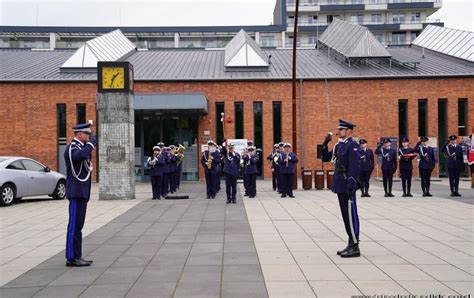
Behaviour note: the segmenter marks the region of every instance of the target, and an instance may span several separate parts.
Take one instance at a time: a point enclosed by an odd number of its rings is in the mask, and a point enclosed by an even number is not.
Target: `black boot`
[[[402,197],[407,197],[407,194],[406,187],[405,183],[402,182],[403,193]]]
[[[340,256],[343,258],[349,258],[356,257],[360,257],[360,250],[358,245],[357,243],[355,244],[351,244],[347,250],[343,252],[341,252]]]
[[[346,252],[350,248],[352,244],[349,243],[344,249],[337,251],[337,255],[341,255],[341,254]]]
[[[426,196],[428,197],[432,197],[432,194],[430,194],[430,188],[428,187],[426,187]]]

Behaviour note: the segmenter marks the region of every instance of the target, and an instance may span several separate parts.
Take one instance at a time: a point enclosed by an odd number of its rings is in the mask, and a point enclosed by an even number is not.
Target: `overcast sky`
[[[148,0],[128,1],[106,0],[33,0],[0,0],[0,25],[53,26],[202,26],[225,25],[269,25],[273,20],[273,11],[276,0],[163,0]],[[474,0],[443,0],[443,7],[429,18],[441,19],[447,27],[474,31],[473,18]]]

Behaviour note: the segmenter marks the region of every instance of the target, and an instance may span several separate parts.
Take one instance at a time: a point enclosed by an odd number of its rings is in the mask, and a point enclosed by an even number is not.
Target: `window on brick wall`
[[[274,144],[278,143],[282,141],[282,103],[279,101],[275,101],[272,103],[273,125],[273,142]]]
[[[63,157],[67,142],[67,121],[66,104],[57,104],[57,114],[56,112],[57,119],[56,123],[57,127],[57,157],[58,171],[66,175],[66,166]]]
[[[256,146],[256,148],[262,149],[263,147],[263,103],[261,102],[254,102],[253,104],[254,118],[254,146]],[[260,153],[260,157],[258,165],[258,175],[261,176],[262,174],[262,165],[263,155],[262,157]]]
[[[399,134],[399,138],[406,137],[408,137],[408,101],[405,99],[400,99],[398,103],[398,116]]]
[[[466,136],[469,134],[468,129],[468,100],[465,98],[461,98],[463,99],[458,99],[458,135],[461,136]]]
[[[216,141],[218,145],[222,144],[224,140],[223,124],[221,121],[221,117],[222,119],[221,113],[224,113],[224,110],[225,106],[223,102],[216,102],[215,107],[216,115],[215,119],[216,127]]]
[[[76,104],[76,114],[77,124],[84,123],[86,122],[86,104],[84,103],[80,103]]]
[[[418,136],[426,136],[427,134],[427,127],[428,123],[427,112],[427,99],[419,99],[418,102]]]
[[[235,129],[235,138],[238,139],[243,139],[244,137],[244,103],[242,102],[235,102],[234,105],[234,109]]]
[[[446,143],[448,130],[447,129],[447,99],[439,99],[438,102],[438,147],[443,145]],[[439,154],[439,166],[440,176],[446,176],[446,160],[444,154]]]

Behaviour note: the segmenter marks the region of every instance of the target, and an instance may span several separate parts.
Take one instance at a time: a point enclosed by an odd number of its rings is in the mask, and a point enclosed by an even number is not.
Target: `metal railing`
[[[442,0],[300,0],[300,6],[306,6],[329,5],[339,5],[362,4],[381,4],[402,3],[420,3],[424,2],[435,3],[442,3]],[[296,4],[294,0],[288,0],[286,4],[289,7],[294,7]]]
[[[360,22],[354,21],[347,21],[354,24],[365,25],[374,25],[397,24],[414,24],[437,23],[441,23],[440,19],[426,19],[424,20],[408,20],[396,21],[392,20],[376,21],[364,21]],[[301,19],[300,18],[298,22],[299,26],[327,26],[331,23],[325,22],[309,22]],[[287,27],[293,28],[294,22],[288,22],[287,20]]]

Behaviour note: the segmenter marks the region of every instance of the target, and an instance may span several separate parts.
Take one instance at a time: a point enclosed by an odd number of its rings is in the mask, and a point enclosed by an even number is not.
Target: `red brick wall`
[[[321,162],[316,159],[316,144],[320,143],[328,131],[335,132],[338,119],[343,118],[358,124],[354,136],[366,138],[370,147],[374,147],[379,136],[398,136],[398,99],[408,99],[408,120],[409,134],[412,144],[416,143],[418,128],[417,99],[428,98],[428,131],[430,136],[438,136],[437,112],[438,98],[448,98],[448,134],[457,133],[457,98],[468,98],[469,132],[474,125],[474,78],[445,79],[348,80],[330,81],[303,81],[304,111],[303,125],[304,129],[304,163],[305,169],[316,169],[321,167]],[[0,155],[23,155],[37,159],[57,170],[57,148],[56,103],[67,103],[67,124],[69,128],[76,123],[76,103],[87,103],[87,119],[95,120],[96,86],[92,83],[0,83],[0,140]],[[210,130],[212,138],[215,138],[216,127],[215,118],[215,101],[225,101],[225,114],[234,118],[234,101],[244,101],[244,137],[253,139],[253,101],[263,101],[264,120],[263,129],[264,144],[263,149],[265,157],[272,149],[273,142],[272,115],[272,101],[282,101],[282,113],[283,141],[292,142],[291,119],[291,81],[267,81],[262,82],[161,82],[135,83],[136,92],[204,92],[209,100],[209,116],[200,118],[198,130],[201,143],[204,142],[203,131]],[[227,138],[233,138],[235,129],[233,123],[226,123],[225,134]],[[297,122],[298,131],[297,142],[299,156],[303,158],[300,130],[300,118]],[[269,177],[271,173],[267,162],[264,161],[264,177]],[[298,85],[297,104],[297,115],[300,115],[300,98]],[[73,136],[70,130],[68,140]],[[299,163],[298,168],[304,165]]]

